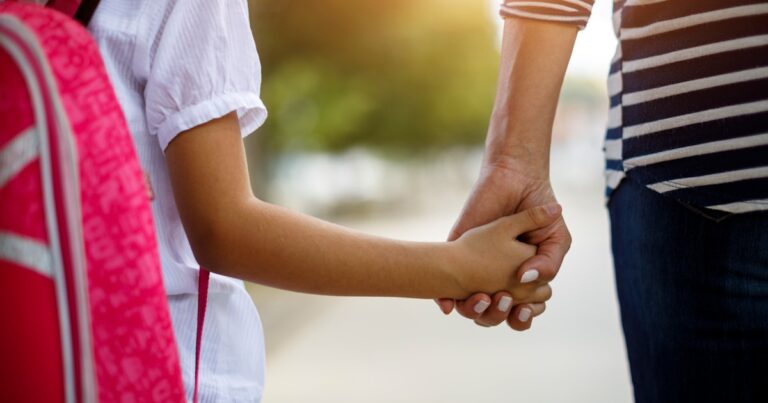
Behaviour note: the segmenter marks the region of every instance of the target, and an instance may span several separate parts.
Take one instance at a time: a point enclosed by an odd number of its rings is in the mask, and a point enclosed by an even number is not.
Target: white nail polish
[[[490,305],[490,302],[489,302],[485,300],[480,300],[474,307],[474,311],[479,314],[484,312]]]
[[[504,296],[499,300],[498,307],[499,311],[506,312],[510,309],[512,302],[512,298],[508,296]]]
[[[529,283],[538,279],[539,275],[539,274],[538,270],[532,270],[527,271],[522,275],[521,279],[521,283]]]
[[[524,308],[520,310],[518,318],[521,322],[527,322],[530,318],[531,314],[531,310],[527,308]]]

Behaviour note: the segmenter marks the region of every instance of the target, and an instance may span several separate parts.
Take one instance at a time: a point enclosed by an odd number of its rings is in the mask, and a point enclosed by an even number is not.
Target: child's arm
[[[463,298],[476,291],[493,292],[503,289],[511,290],[521,303],[527,298],[541,299],[542,295],[533,296],[536,286],[518,286],[512,275],[518,265],[535,254],[535,247],[516,241],[519,234],[548,225],[559,217],[559,206],[550,206],[550,214],[543,207],[506,218],[468,232],[458,240],[450,243],[424,243],[399,241],[366,235],[258,200],[252,194],[237,116],[233,113],[182,133],[166,147],[166,156],[177,206],[196,257],[201,265],[216,273],[290,290],[322,294],[413,297],[424,298],[448,297]]]

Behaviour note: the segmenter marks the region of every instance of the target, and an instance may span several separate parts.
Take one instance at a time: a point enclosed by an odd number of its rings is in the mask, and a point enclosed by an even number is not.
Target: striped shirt
[[[610,111],[605,144],[607,197],[627,176],[651,189],[693,206],[734,213],[768,210],[768,0],[615,0],[614,5],[614,26],[619,43],[609,74]],[[507,0],[501,7],[501,15],[572,24],[583,29],[589,17],[593,0]]]

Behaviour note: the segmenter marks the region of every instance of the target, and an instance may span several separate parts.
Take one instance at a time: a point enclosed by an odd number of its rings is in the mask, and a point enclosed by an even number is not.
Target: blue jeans
[[[636,403],[684,402],[768,402],[768,212],[734,215],[687,206],[652,191],[630,180],[625,180],[612,195],[609,205],[617,288]]]

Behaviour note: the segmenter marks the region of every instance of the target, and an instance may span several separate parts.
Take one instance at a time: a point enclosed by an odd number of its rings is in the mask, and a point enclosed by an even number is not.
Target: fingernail
[[[498,309],[503,312],[507,312],[511,306],[512,302],[512,298],[508,296],[503,296],[500,300],[498,304]]]
[[[485,300],[481,300],[473,308],[476,313],[480,314],[484,312],[490,305],[490,302],[489,302]]]
[[[518,318],[521,322],[527,322],[530,318],[532,311],[528,308],[524,308],[520,310]]]
[[[561,207],[560,205],[556,203],[552,203],[545,206],[546,211],[550,216],[554,216],[558,215],[561,211]]]
[[[539,275],[539,274],[538,270],[534,269],[526,271],[522,276],[521,279],[521,283],[529,283],[538,279]]]

